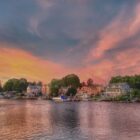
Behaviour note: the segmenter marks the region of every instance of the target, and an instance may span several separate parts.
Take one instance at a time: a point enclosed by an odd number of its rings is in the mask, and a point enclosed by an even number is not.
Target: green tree
[[[28,82],[28,85],[31,85],[34,86],[38,84],[34,81],[35,82]]]
[[[110,83],[114,83],[125,82],[129,84],[131,88],[136,89],[140,89],[140,75],[135,75],[133,76],[116,76],[111,78]]]
[[[0,84],[0,92],[4,91],[3,90],[2,86]]]
[[[69,96],[75,96],[77,92],[77,89],[74,87],[70,87],[67,92],[66,95]]]
[[[78,88],[80,85],[80,80],[78,76],[74,74],[69,74],[71,75],[68,75],[61,79],[63,80],[61,81],[63,86],[67,87],[68,86],[72,86],[76,88]]]
[[[112,77],[110,81],[110,83],[115,83],[124,82],[122,77],[120,76],[115,76],[117,77]]]
[[[13,89],[13,84],[14,84],[12,79],[9,80],[4,84],[3,89],[5,91],[12,91]]]
[[[61,80],[57,79],[53,79],[49,85],[50,89],[50,92],[51,96],[55,97],[58,96],[59,89],[61,86]]]
[[[42,86],[43,85],[41,81],[40,81],[36,83],[38,86]]]
[[[9,79],[4,85],[3,89],[5,90],[3,91],[12,91],[21,92],[25,91],[28,85],[28,84],[27,80],[23,78],[19,79],[12,78],[14,79]]]
[[[58,96],[60,87],[66,87],[70,86],[74,88],[70,89],[70,92],[72,89],[73,93],[72,91],[73,95],[75,93],[74,90],[78,88],[80,85],[80,80],[78,76],[74,74],[69,74],[71,75],[68,75],[64,77],[61,79],[53,79],[50,83],[49,85],[50,91],[51,96]]]
[[[20,79],[19,80],[19,85],[20,89],[19,87],[20,91],[21,92],[26,91],[28,84],[27,80],[23,78],[22,78]]]
[[[13,80],[13,85],[12,90],[14,91],[21,92],[20,85],[20,80],[16,79]]]

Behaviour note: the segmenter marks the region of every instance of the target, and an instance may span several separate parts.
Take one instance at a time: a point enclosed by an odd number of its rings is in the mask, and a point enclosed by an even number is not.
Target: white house
[[[109,84],[105,89],[104,95],[107,96],[116,97],[117,96],[124,95],[130,93],[131,90],[129,85],[126,83],[116,83],[112,84]]]
[[[42,90],[42,86],[36,85],[29,85],[27,88],[27,95],[30,96],[35,96],[39,94],[39,92],[40,94]]]

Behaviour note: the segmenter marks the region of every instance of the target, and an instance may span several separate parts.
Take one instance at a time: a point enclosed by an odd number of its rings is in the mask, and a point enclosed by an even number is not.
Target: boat
[[[56,102],[69,102],[71,100],[65,96],[60,96],[58,97],[53,97],[52,100]]]

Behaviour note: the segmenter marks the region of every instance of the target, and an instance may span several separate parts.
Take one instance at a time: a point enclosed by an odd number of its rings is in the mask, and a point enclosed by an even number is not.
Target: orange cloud
[[[40,80],[44,82],[50,82],[51,79],[56,78],[60,78],[66,75],[67,74],[74,73],[79,75],[81,80],[86,80],[91,77],[95,79],[96,82],[104,82],[106,73],[109,71],[111,64],[110,66],[110,62],[102,62],[102,63],[95,66],[89,66],[82,68],[68,68],[62,65],[46,60],[44,60],[40,58],[34,56],[30,53],[20,49],[14,48],[13,47],[12,45],[8,44],[0,44],[0,78],[5,81],[6,80],[10,78],[16,77],[17,78],[25,77],[26,78],[29,80],[36,81]],[[11,50],[8,46],[8,45],[12,46]]]
[[[98,63],[94,64],[86,64],[85,67],[77,68],[78,67],[72,68],[67,68],[66,66],[59,64],[46,60],[44,60],[35,56],[30,53],[20,49],[14,48],[14,46],[10,44],[3,43],[3,45],[1,42],[0,47],[0,78],[4,81],[10,78],[14,77],[19,78],[23,77],[33,81],[38,81],[40,80],[46,83],[50,82],[51,79],[56,78],[60,78],[66,75],[67,74],[74,73],[78,75],[80,77],[81,81],[86,80],[89,78],[93,78],[95,82],[102,83],[106,84],[105,83],[109,80],[111,76],[121,74],[121,75],[130,74],[137,74],[140,70],[139,66],[140,64],[140,59],[139,57],[140,51],[138,47],[132,48],[124,52],[120,52],[118,55],[114,56],[114,59],[112,60],[105,59]],[[12,48],[8,47],[10,45]],[[133,55],[133,60],[132,58]]]
[[[59,77],[63,75],[68,73],[66,69],[67,68],[65,68],[59,64],[56,64],[52,62],[38,58],[27,52],[20,49],[11,49],[7,47],[7,44],[1,44],[0,47],[0,77],[3,77],[3,80],[6,76],[6,79],[12,77],[23,77],[27,78],[31,80],[41,80],[45,82],[47,82],[51,80],[52,78]]]

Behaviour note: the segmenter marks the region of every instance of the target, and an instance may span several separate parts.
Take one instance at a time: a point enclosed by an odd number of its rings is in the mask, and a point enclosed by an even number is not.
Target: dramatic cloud
[[[70,73],[74,73],[80,76],[81,80],[85,80],[90,77],[94,78],[96,82],[106,83],[112,75],[139,74],[140,70],[140,28],[140,2],[137,0],[97,0],[71,0],[67,1],[61,0],[26,0],[22,1],[12,0],[2,1],[0,7],[0,79],[5,80],[12,77],[24,77],[33,80],[41,80],[48,83],[53,78],[58,78]]]
[[[110,23],[100,34],[99,41],[98,40],[95,50],[93,47],[92,53],[93,59],[94,57],[97,58],[102,57],[106,51],[118,46],[119,43],[126,39],[128,39],[138,33],[139,33],[140,29],[140,4],[136,6],[132,12],[133,13],[129,13],[129,18],[127,14],[129,12],[125,9],[123,9],[123,10],[117,18]]]

